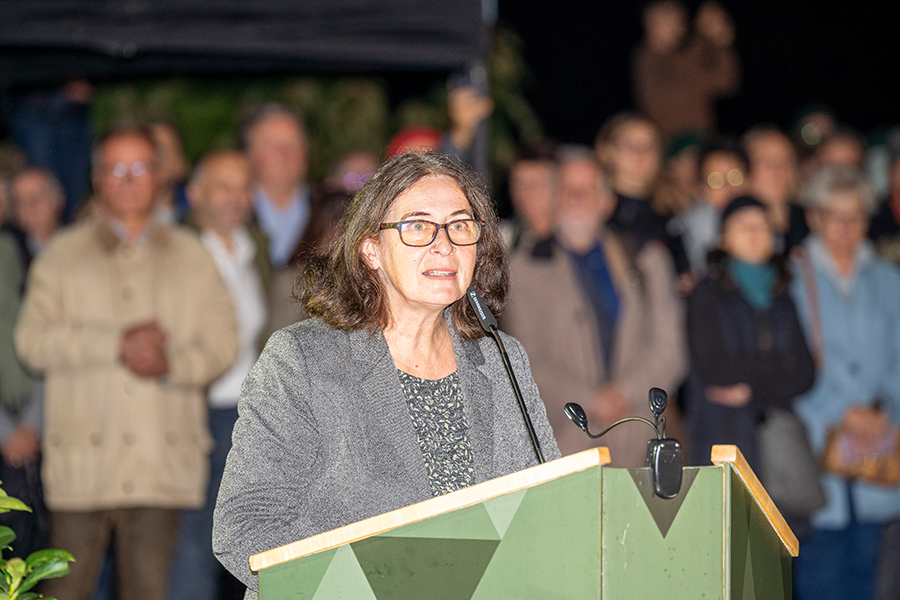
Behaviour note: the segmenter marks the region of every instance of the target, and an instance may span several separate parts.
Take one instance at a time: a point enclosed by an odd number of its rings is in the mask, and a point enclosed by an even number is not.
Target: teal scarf
[[[749,263],[732,258],[727,259],[727,271],[736,284],[742,295],[755,310],[767,310],[772,307],[774,285],[777,275],[775,267],[768,263],[759,264]]]

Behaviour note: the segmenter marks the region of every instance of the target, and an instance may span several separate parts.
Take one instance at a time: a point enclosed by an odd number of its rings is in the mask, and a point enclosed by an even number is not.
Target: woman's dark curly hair
[[[337,234],[323,255],[313,256],[295,285],[295,294],[310,316],[318,317],[331,326],[344,331],[386,329],[391,325],[391,314],[379,276],[362,258],[361,247],[365,240],[378,238],[381,234],[379,226],[386,218],[396,198],[425,177],[446,177],[452,179],[467,198],[474,218],[485,222],[477,247],[476,260],[471,284],[477,288],[492,311],[499,314],[506,301],[508,292],[508,267],[495,212],[488,196],[476,175],[449,157],[435,153],[405,153],[388,161],[377,170],[357,193],[344,214]],[[450,306],[451,317],[462,338],[473,339],[486,335],[464,295]]]

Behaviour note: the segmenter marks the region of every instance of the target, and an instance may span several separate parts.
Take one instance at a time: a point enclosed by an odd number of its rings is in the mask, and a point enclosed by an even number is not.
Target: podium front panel
[[[736,448],[722,447],[728,456],[714,466],[684,468],[681,490],[675,499],[665,500],[653,495],[649,469],[608,468],[599,454],[582,453],[326,533],[253,557],[258,567],[261,600],[406,600],[603,599],[654,598],[722,600],[789,600],[791,596],[791,557],[797,553],[797,541]]]

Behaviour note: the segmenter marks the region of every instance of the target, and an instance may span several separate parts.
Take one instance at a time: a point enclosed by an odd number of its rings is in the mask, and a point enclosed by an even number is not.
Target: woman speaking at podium
[[[486,336],[464,294],[474,284],[491,310],[499,311],[507,296],[508,275],[496,218],[488,198],[473,174],[442,155],[410,153],[393,158],[376,171],[354,198],[326,255],[311,261],[297,287],[299,298],[312,318],[275,332],[243,386],[238,418],[215,513],[214,551],[223,564],[249,587],[248,597],[256,598],[256,576],[249,570],[248,557],[254,554],[538,464],[536,454],[496,344]],[[524,351],[515,339],[503,337],[546,459],[560,456]]]

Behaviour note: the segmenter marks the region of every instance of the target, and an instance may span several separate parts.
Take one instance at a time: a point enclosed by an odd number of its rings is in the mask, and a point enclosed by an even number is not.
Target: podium
[[[653,598],[722,600],[783,599],[791,598],[791,557],[798,554],[798,541],[735,446],[715,446],[711,466],[684,468],[682,488],[676,499],[665,500],[653,495],[649,469],[610,468],[607,448],[592,449],[251,556],[251,568],[259,574],[260,600],[330,600],[351,598],[368,600],[627,599]]]

